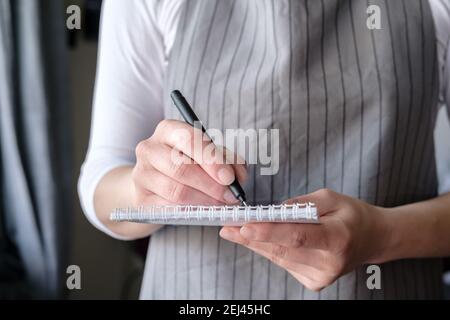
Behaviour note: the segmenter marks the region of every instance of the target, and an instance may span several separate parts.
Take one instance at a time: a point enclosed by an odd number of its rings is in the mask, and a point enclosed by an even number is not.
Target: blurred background
[[[80,168],[85,156],[89,137],[92,99],[94,87],[97,55],[98,29],[102,0],[0,0],[0,216],[0,299],[31,298],[92,299],[134,299],[138,297],[147,241],[121,242],[108,237],[91,226],[81,211],[76,189]],[[450,130],[446,112],[443,108],[439,115],[435,133],[438,161],[442,190],[450,190]],[[68,290],[66,286],[67,267],[71,265],[79,266],[81,270],[81,290]],[[66,11],[72,4],[81,9],[81,30],[69,30],[65,24],[70,15]]]
[[[81,211],[76,189],[80,168],[86,154],[90,128],[91,109],[96,67],[98,29],[101,5],[101,0],[0,0],[0,124],[1,140],[0,245],[0,299],[29,298],[110,299],[132,299],[138,297],[146,246],[145,242],[121,242],[108,237],[91,226]],[[81,270],[81,290],[66,290],[66,270],[69,265],[78,265]],[[70,5],[77,5],[81,10],[81,30],[67,30],[66,20],[70,15],[65,12]]]
[[[146,242],[124,242],[113,239],[95,229],[85,218],[81,210],[76,190],[73,190],[74,213],[72,247],[69,264],[79,265],[83,273],[83,281],[85,285],[81,290],[74,290],[70,292],[69,298],[109,299],[134,299],[138,298],[146,251]],[[72,120],[74,149],[73,185],[74,189],[78,179],[80,168],[86,154],[89,136],[92,102],[94,87],[97,56],[97,44],[102,0],[81,0],[77,1],[66,1],[66,8],[74,4],[79,6],[82,10],[82,27],[80,31],[76,30],[69,33],[69,63],[70,89],[72,109]]]

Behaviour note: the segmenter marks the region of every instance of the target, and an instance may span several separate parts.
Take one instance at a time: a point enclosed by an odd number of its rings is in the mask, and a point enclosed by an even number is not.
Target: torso
[[[366,28],[366,1],[225,1],[215,0],[190,2],[182,6],[180,25],[168,62],[164,97],[173,89],[180,89],[209,128],[278,129],[280,134],[280,157],[278,174],[271,176],[259,175],[259,165],[251,167],[249,183],[245,188],[252,203],[273,203],[326,187],[380,206],[394,206],[435,197],[437,192],[432,130],[437,109],[439,81],[433,19],[428,2],[409,1],[407,11],[401,2],[374,1],[385,14],[381,31]],[[283,270],[245,249],[220,239],[217,228],[203,227],[167,227],[152,236],[141,297],[157,299],[187,298],[202,299],[235,299],[400,298],[438,297],[440,293],[440,260],[399,261],[382,265],[382,290],[371,291],[367,289],[365,267],[343,277],[320,293],[310,292]],[[165,104],[166,118],[179,118],[168,99]]]

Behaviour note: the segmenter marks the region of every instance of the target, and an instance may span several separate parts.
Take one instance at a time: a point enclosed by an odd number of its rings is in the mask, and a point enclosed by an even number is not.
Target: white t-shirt
[[[100,45],[90,142],[87,156],[81,171],[79,183],[79,194],[84,212],[92,224],[102,231],[118,239],[125,239],[107,229],[96,216],[94,206],[94,193],[97,185],[105,174],[115,168],[126,165],[135,165],[135,147],[141,141],[151,136],[156,126],[163,118],[162,88],[165,70],[170,52],[175,39],[181,6],[184,0],[163,0],[159,1],[145,0],[122,1],[112,0],[105,0],[103,6]],[[439,60],[441,86],[440,95],[440,103],[450,105],[450,0],[429,0],[435,21]]]

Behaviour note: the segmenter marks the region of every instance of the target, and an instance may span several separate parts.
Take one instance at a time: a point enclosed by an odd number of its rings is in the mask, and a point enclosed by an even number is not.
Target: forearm
[[[450,193],[430,200],[382,210],[387,226],[387,231],[385,235],[386,241],[380,241],[384,246],[379,258],[383,262],[406,258],[435,257],[450,256]]]
[[[134,185],[131,177],[132,167],[120,167],[111,171],[103,177],[97,186],[94,197],[94,203],[96,214],[99,219],[108,229],[117,234],[128,238],[135,239],[145,237],[158,230],[161,226],[155,225],[141,224],[125,222],[112,222],[109,218],[111,212],[117,208],[124,208],[134,206]]]

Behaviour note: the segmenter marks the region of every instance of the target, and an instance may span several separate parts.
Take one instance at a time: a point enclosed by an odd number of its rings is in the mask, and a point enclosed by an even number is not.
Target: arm
[[[131,4],[123,1],[106,0],[103,5],[96,81],[94,98],[90,141],[87,156],[82,168],[79,183],[79,195],[84,212],[91,223],[102,231],[116,238],[125,239],[143,236],[154,231],[154,227],[124,223],[120,226],[112,226],[109,220],[109,213],[116,207],[127,207],[132,205],[130,171],[136,162],[135,148],[138,143],[152,135],[157,125],[163,118],[162,90],[161,85],[163,81],[164,47],[161,35],[154,21],[154,13],[156,9],[156,2],[135,1]]]
[[[437,198],[426,201],[402,206],[390,209],[384,209],[386,218],[388,234],[387,249],[380,253],[379,260],[382,262],[404,258],[425,257],[435,257],[450,256],[450,192]]]
[[[234,204],[238,202],[227,186],[233,182],[236,176],[241,182],[247,178],[246,166],[239,164],[228,165],[223,158],[223,152],[210,152],[217,149],[209,139],[204,136],[203,144],[194,141],[195,137],[203,137],[203,132],[183,122],[172,120],[164,120],[159,123],[154,133],[151,137],[140,142],[136,148],[136,156],[137,160],[134,166],[117,168],[109,172],[99,183],[95,192],[95,210],[99,218],[111,231],[128,238],[140,238],[148,235],[161,227],[156,225],[111,222],[108,218],[111,211],[118,207],[124,207],[146,205],[215,205]]]
[[[385,252],[381,258],[384,260],[398,259],[408,257],[423,257],[446,256],[450,256],[450,192],[435,199],[418,203],[407,205],[392,209],[386,209],[390,217],[388,221],[391,231],[390,250]],[[435,18],[436,24],[439,64],[442,68],[440,74],[442,104],[447,106],[448,115],[450,116],[450,12],[450,3],[443,1],[437,1],[430,7],[434,10],[433,14]],[[446,184],[442,178],[442,182],[444,187]]]
[[[237,202],[227,187],[235,178],[245,180],[246,170],[244,165],[227,165],[221,158],[221,152],[211,153],[215,148],[208,139],[198,144],[193,143],[195,129],[183,122],[166,120],[162,121],[162,92],[164,56],[163,40],[155,24],[158,1],[135,1],[131,4],[123,1],[108,0],[104,6],[99,61],[90,147],[79,183],[80,196],[86,214],[93,224],[106,233],[121,239],[133,239],[147,236],[161,227],[155,225],[111,222],[108,217],[115,208],[145,205],[172,205],[176,204],[217,205]]]

